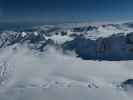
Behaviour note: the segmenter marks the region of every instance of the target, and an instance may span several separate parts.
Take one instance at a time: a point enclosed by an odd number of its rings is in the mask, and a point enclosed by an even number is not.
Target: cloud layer
[[[57,50],[53,48],[48,48],[46,52],[42,53],[39,53],[35,51],[32,51],[24,47],[20,47],[17,49],[8,48],[1,50],[0,62],[6,62],[9,70],[8,73],[10,73],[10,77],[1,84],[0,88],[0,100],[55,100],[74,100],[72,99],[79,100],[84,100],[88,99],[95,100],[131,100],[132,96],[128,93],[124,92],[121,88],[117,88],[117,84],[128,78],[132,78],[132,66],[133,62],[131,61],[118,61],[113,62],[103,61],[102,62],[96,61],[85,61],[79,58],[76,58],[75,54],[71,55],[66,55],[62,54],[61,50]],[[91,87],[90,89],[88,86],[89,84]]]

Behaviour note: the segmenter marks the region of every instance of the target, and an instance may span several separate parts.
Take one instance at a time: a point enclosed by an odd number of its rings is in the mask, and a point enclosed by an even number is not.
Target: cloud
[[[95,61],[85,61],[79,58],[78,57],[77,59],[75,55],[66,55],[62,54],[61,50],[57,50],[53,48],[49,47],[46,52],[42,53],[40,53],[36,51],[32,51],[24,47],[20,47],[16,50],[13,50],[11,47],[1,50],[0,57],[0,62],[5,61],[8,63],[8,67],[12,68],[11,74],[10,78],[6,81],[4,83],[0,88],[0,100],[38,100],[36,99],[43,100],[56,100],[84,100],[88,99],[95,100],[128,100],[132,100],[130,95],[126,94],[125,92],[121,90],[116,88],[112,83],[115,82],[120,82],[128,78],[132,73],[132,68],[129,72],[129,69],[124,65],[128,65],[126,61],[124,62],[115,62],[101,61],[103,62]],[[98,84],[100,88],[88,88],[87,85],[89,81],[93,81],[97,86]],[[57,87],[55,86],[60,83],[64,84],[69,83],[71,83],[72,87],[63,87],[64,85],[61,87]],[[48,87],[46,88],[42,86],[46,85],[47,83]],[[33,84],[31,85],[35,87],[29,87],[29,84]],[[55,79],[59,80],[61,81],[56,82]],[[74,85],[76,84],[80,84],[78,86]]]

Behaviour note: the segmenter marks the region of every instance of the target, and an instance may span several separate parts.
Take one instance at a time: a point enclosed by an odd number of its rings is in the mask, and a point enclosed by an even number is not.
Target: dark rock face
[[[130,22],[122,24],[130,28],[133,28],[133,22]]]
[[[78,56],[83,58],[84,59],[96,59],[96,41],[88,40],[90,39],[85,39],[81,37],[79,37],[75,39],[70,42],[66,42],[63,46],[64,50],[75,50],[75,51],[78,55]]]
[[[82,32],[86,29],[79,27],[75,28],[74,27],[72,31],[75,32]]]
[[[124,89],[127,90],[131,88],[133,88],[133,79],[129,79],[127,80],[123,82],[122,82],[120,86]]]
[[[62,37],[63,36],[67,35],[67,32],[61,32]]]
[[[87,29],[87,31],[97,30],[97,27],[95,26],[88,26]]]
[[[121,84],[125,85],[129,85],[133,86],[133,79],[129,79],[125,81]]]
[[[80,57],[84,59],[90,60],[88,59],[97,60],[132,60],[133,58],[133,42],[132,44],[133,38],[133,34],[131,33],[125,36],[121,34],[113,35],[107,38],[100,38],[96,40],[93,40],[87,39],[83,37],[79,37],[79,36],[74,39],[74,40],[64,43],[63,46],[64,51],[70,50],[70,51],[74,50],[78,55]]]
[[[97,29],[97,27],[95,26],[88,26],[86,27],[77,27],[72,29],[73,32],[79,32],[92,31]]]
[[[126,39],[128,44],[133,44],[133,32],[129,34],[126,36]]]

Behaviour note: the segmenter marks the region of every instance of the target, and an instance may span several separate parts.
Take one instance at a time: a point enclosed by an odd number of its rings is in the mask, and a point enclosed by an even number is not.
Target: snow
[[[122,32],[114,27],[109,26],[109,27],[104,28],[101,26],[100,26],[97,31],[101,33],[100,34],[101,36],[106,37],[116,33],[119,33]]]
[[[100,26],[97,31],[98,31],[99,35],[100,33],[99,37],[108,37],[114,34],[123,33],[128,33],[133,32],[133,29],[126,28],[122,26],[121,25],[121,29],[115,28],[117,27],[109,26],[105,27],[105,28],[101,26]]]
[[[54,41],[54,42],[58,44],[62,44],[68,41],[70,41],[74,39],[66,35],[62,36],[60,34],[58,35],[53,35],[50,37],[46,37],[45,35],[46,39],[50,39]]]
[[[68,27],[67,31],[69,35],[71,34],[75,34],[79,35],[82,34],[87,38],[92,39],[96,39],[101,37],[105,38],[110,36],[114,34],[122,33],[126,34],[132,32],[133,32],[133,29],[131,28],[129,28],[123,25],[120,24],[113,24],[116,25],[116,26],[109,25],[107,24],[108,25],[104,24],[107,26],[103,27],[102,25],[103,24],[99,25],[93,25],[98,28],[95,30],[86,31],[80,32],[73,32],[70,30],[69,29]],[[82,25],[77,25],[76,27],[76,25],[71,28],[70,29],[77,27],[86,27],[90,25],[88,24],[84,25],[80,24]],[[117,25],[118,25],[120,26],[117,27]]]
[[[83,60],[80,58],[76,57],[77,55],[70,51],[69,55],[63,53],[62,50],[56,49],[52,47],[47,47],[45,52],[41,52],[35,51],[21,45],[14,45],[7,47],[0,49],[0,76],[2,84],[0,84],[0,100],[58,100],[132,100],[133,96],[132,95],[133,91],[125,91],[121,88],[117,86],[122,82],[128,79],[133,78],[133,60],[127,61],[107,61],[87,60]],[[123,32],[126,34],[129,32],[133,32],[133,29],[122,26],[120,29],[110,25],[104,27],[100,25],[96,30],[78,33],[74,34],[83,34],[86,38],[95,39],[102,37],[108,37],[113,34],[117,34]],[[60,45],[66,42],[75,39],[69,36],[73,33],[70,28],[77,27],[74,23],[71,27],[70,23],[69,25],[61,25],[57,26],[62,28],[59,30],[59,32],[64,30],[69,34],[65,35],[57,34],[53,34],[50,36],[44,36],[46,40],[51,39],[56,43]],[[116,43],[112,47],[119,51],[119,47],[122,42],[117,40],[115,41],[111,39],[111,43]],[[56,26],[45,25],[47,26],[40,26],[38,30],[48,30]],[[5,33],[1,36],[3,40],[11,35],[8,34],[18,34],[15,32],[3,32]],[[21,32],[23,38],[28,34],[26,32]],[[36,36],[38,36],[38,31],[32,33]],[[7,73],[4,76],[3,73]]]
[[[33,35],[38,36],[38,33],[36,32],[33,33],[35,34]]]
[[[26,32],[22,32],[22,37],[24,37],[28,34]]]

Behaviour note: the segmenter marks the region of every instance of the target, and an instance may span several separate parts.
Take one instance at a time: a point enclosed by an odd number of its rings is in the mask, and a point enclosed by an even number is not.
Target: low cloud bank
[[[84,100],[88,99],[95,100],[131,100],[132,96],[122,90],[117,88],[114,84],[115,83],[120,82],[128,78],[132,78],[132,74],[133,68],[132,70],[131,66],[133,63],[132,61],[100,61],[102,62],[96,61],[85,61],[79,58],[76,58],[75,54],[72,53],[68,55],[64,55],[61,50],[57,50],[51,47],[47,48],[47,49],[44,53],[40,53],[36,51],[32,51],[24,47],[20,47],[16,49],[15,50],[11,47],[1,50],[0,56],[0,60],[1,62],[5,62],[9,70],[8,73],[10,73],[10,77],[1,84],[0,88],[0,100],[55,100]],[[88,88],[88,85],[90,81],[97,85],[100,88]],[[67,84],[72,82],[71,87],[64,87],[64,84]],[[62,83],[61,86],[56,87],[57,83]],[[55,80],[59,80],[57,82],[53,83]]]

